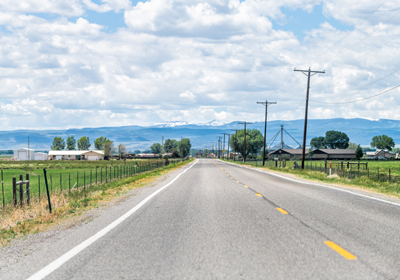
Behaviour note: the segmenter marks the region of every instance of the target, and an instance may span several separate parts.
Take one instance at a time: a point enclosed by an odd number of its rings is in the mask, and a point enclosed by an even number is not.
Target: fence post
[[[43,169],[44,173],[45,182],[47,194],[48,200],[49,209],[50,213],[52,212],[51,201],[49,191],[47,177],[47,173],[46,169]]]
[[[69,195],[70,193],[70,189],[71,191],[70,187],[70,183],[71,179],[70,181],[71,177],[69,172],[69,187],[68,185],[69,191]]]
[[[90,171],[90,187],[92,184],[92,168]]]
[[[391,171],[389,167],[389,183],[391,180]]]
[[[86,186],[85,182],[86,184],[85,179],[85,170],[84,173],[84,183],[83,187],[85,191],[85,187]]]
[[[20,183],[19,187],[20,193],[20,206],[23,207],[23,194],[24,196],[23,188],[23,184],[24,183]],[[23,175],[20,175],[19,179],[20,181],[21,182],[23,181]]]
[[[14,207],[18,206],[17,205],[17,201],[16,190],[17,192],[16,185],[17,187],[16,183],[16,179],[14,176],[13,181],[13,199]]]
[[[27,183],[26,185],[27,201],[27,205],[31,204],[30,203],[30,189],[29,174],[26,174],[26,179]]]
[[[77,189],[79,189],[79,173],[77,170],[77,184],[76,182],[77,186]]]
[[[99,167],[96,167],[96,177],[95,175],[96,179],[96,186],[98,181],[97,178],[97,168]]]
[[[107,184],[107,169],[108,169],[106,165],[105,170],[105,178]]]
[[[62,175],[60,172],[60,193],[62,193]]]
[[[101,184],[102,182],[102,166],[101,169],[101,175],[100,173],[101,180]]]
[[[52,175],[50,173],[50,177],[51,189],[50,189],[52,193]]]
[[[379,166],[378,169],[378,182],[380,180],[379,171]]]

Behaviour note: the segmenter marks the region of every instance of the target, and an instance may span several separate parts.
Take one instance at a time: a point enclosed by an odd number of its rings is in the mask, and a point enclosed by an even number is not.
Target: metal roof
[[[95,150],[82,150],[78,151],[74,150],[60,150],[62,151],[57,150],[55,151],[49,151],[49,153],[48,155],[58,156],[73,155],[83,155],[83,154],[91,152],[100,154],[101,155],[105,154],[104,153],[103,151]]]

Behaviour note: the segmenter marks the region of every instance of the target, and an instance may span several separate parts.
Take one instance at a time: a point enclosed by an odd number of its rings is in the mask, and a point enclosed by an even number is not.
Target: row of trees
[[[164,144],[164,153],[172,153],[172,157],[181,157],[181,156],[185,157],[189,155],[191,147],[190,139],[186,138],[184,138],[180,141],[178,141],[174,139],[166,139],[165,143]],[[154,143],[150,148],[152,153],[157,154],[161,154],[162,152],[162,148],[161,144],[157,143]]]
[[[89,150],[89,149],[91,145],[89,138],[89,137],[84,136],[82,137],[77,141],[73,135],[68,137],[66,143],[63,138],[59,137],[55,137],[53,140],[51,147],[52,150],[76,150],[76,148],[79,150]],[[105,137],[99,137],[94,141],[94,145],[96,150],[103,150],[107,144],[109,147],[113,142],[108,139]]]

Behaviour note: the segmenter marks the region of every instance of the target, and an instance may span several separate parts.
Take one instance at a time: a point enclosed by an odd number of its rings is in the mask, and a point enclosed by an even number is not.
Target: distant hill
[[[214,121],[203,124],[193,124],[185,122],[168,122],[151,126],[136,126],[110,127],[91,128],[56,130],[24,130],[6,131],[0,132],[0,149],[11,149],[27,147],[28,135],[30,138],[30,147],[37,150],[49,150],[54,137],[58,136],[66,139],[69,135],[73,135],[78,139],[83,136],[89,136],[93,148],[93,142],[97,137],[104,136],[109,138],[117,144],[122,143],[126,145],[130,150],[139,149],[139,150],[148,149],[154,142],[160,142],[163,135],[165,140],[169,138],[178,140],[182,137],[190,138],[193,148],[203,148],[208,147],[217,142],[217,136],[224,136],[220,133],[234,133],[233,129],[243,129],[243,125],[233,122],[224,124]],[[363,145],[369,145],[373,136],[383,134],[390,136],[394,139],[395,143],[400,144],[400,121],[384,119],[375,121],[357,118],[352,119],[334,118],[336,119],[311,119],[308,123],[308,130],[307,141],[308,145],[311,138],[317,136],[324,136],[326,131],[331,130],[336,130],[346,132],[352,142]],[[285,130],[290,133],[297,142],[302,143],[304,120],[295,120],[293,121],[272,121],[268,122],[267,142],[279,131],[281,123],[284,126]],[[284,137],[284,143],[292,147],[297,148],[297,143],[285,134]],[[253,128],[259,129],[263,134],[264,122],[256,122],[247,126]],[[280,141],[280,136],[273,142],[272,146],[277,145]]]

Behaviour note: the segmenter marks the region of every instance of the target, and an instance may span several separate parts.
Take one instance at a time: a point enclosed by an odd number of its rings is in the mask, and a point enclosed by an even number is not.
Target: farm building
[[[313,149],[310,157],[308,148],[305,153],[306,158],[309,158],[315,160],[349,160],[357,158],[355,154],[356,149]],[[302,153],[302,149],[279,149],[268,153],[272,157],[280,157],[284,156],[288,157],[292,159],[301,159]]]
[[[391,159],[395,158],[396,155],[391,153],[386,150],[377,150],[375,151],[370,151],[366,152],[366,159]]]
[[[21,161],[30,160],[35,160],[35,151],[32,149],[25,148],[21,148],[21,149],[14,150],[14,158],[15,158]]]
[[[35,152],[35,160],[47,160],[48,155],[47,153],[39,152]]]
[[[93,150],[92,151],[88,150],[79,151],[73,150],[64,150],[60,151],[49,151],[49,155],[50,159],[55,160],[103,160],[104,158],[104,153],[103,151]]]
[[[160,158],[160,155],[151,153],[145,154],[146,153],[143,153],[136,155],[140,158]]]

